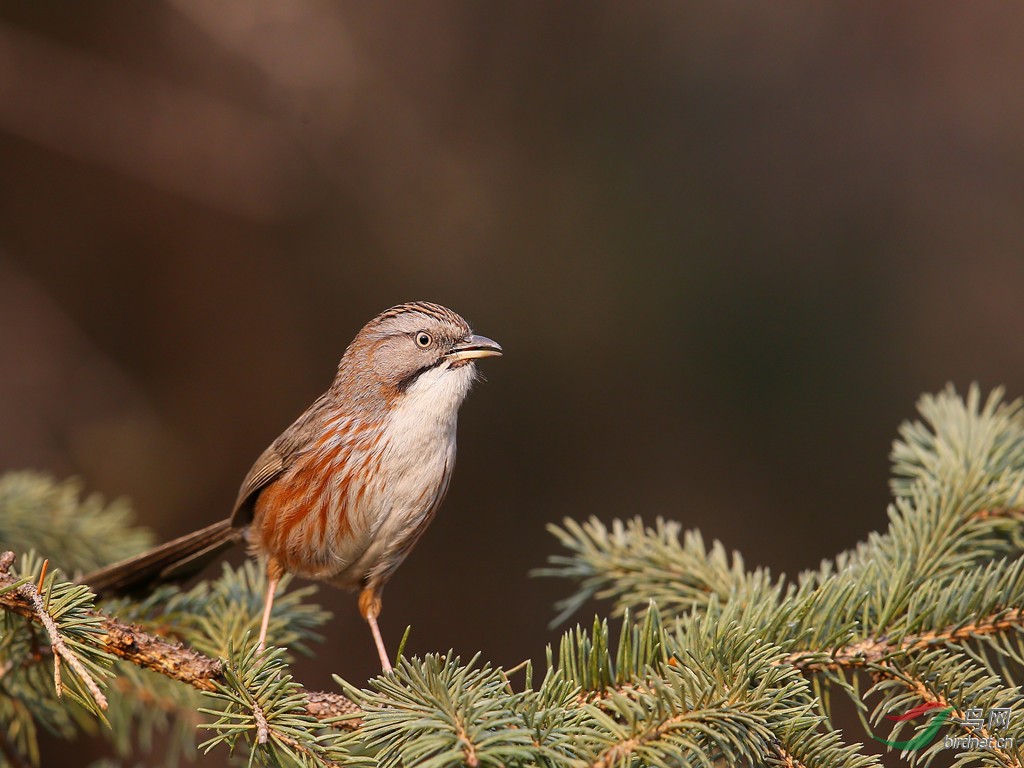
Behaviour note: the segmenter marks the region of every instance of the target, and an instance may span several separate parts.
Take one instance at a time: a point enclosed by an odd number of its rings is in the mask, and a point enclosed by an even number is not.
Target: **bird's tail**
[[[78,582],[86,585],[98,595],[111,595],[131,592],[155,583],[183,579],[197,572],[220,553],[242,539],[244,530],[232,526],[230,520],[225,520],[168,542],[142,554],[105,567],[81,577]]]

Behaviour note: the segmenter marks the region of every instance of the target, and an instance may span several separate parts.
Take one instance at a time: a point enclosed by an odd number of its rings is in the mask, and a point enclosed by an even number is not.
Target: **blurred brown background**
[[[543,525],[563,517],[669,516],[743,551],[748,563],[791,574],[853,544],[885,521],[888,446],[919,393],[974,380],[1024,394],[1024,46],[1020,46],[1024,7],[1009,3],[390,3],[168,0],[148,3],[4,3],[0,20],[0,465],[81,476],[90,490],[132,498],[140,519],[167,538],[224,516],[252,459],[327,385],[346,343],[371,315],[401,300],[429,299],[450,305],[506,347],[462,412],[459,467],[444,511],[388,588],[382,627],[392,646],[412,623],[411,652],[448,649],[509,665],[543,652],[552,602],[570,587],[526,577],[555,547]],[[329,686],[329,671],[357,681],[376,670],[376,657],[352,597],[327,590],[322,599],[336,614],[327,646],[299,674],[313,687]]]

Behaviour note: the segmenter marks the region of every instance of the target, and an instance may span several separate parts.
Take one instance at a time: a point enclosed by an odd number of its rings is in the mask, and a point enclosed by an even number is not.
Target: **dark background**
[[[89,490],[131,498],[141,520],[168,538],[225,516],[250,462],[329,382],[345,345],[368,318],[401,300],[428,299],[449,305],[506,347],[462,411],[459,464],[445,509],[387,589],[381,628],[392,648],[411,623],[410,652],[454,650],[507,665],[542,656],[554,603],[571,585],[527,578],[557,548],[543,526],[564,517],[668,516],[742,551],[747,563],[794,575],[885,525],[889,445],[920,393],[974,381],[1024,394],[1024,45],[1024,7],[1010,3],[389,3],[170,0],[150,3],[4,3],[0,19],[0,466],[81,476]],[[377,670],[376,655],[352,597],[326,589],[330,640],[298,674],[310,687],[328,687],[330,671],[357,681]]]

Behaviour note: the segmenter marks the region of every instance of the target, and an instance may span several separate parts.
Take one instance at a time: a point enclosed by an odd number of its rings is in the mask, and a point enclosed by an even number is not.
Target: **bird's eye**
[[[425,349],[431,345],[433,341],[431,335],[426,332],[422,331],[416,334],[415,341],[418,347]]]

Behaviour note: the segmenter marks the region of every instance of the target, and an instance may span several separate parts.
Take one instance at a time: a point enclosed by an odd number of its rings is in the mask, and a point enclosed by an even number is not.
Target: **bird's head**
[[[480,358],[502,355],[502,348],[498,343],[486,337],[474,334],[468,323],[457,313],[441,305],[427,302],[411,302],[394,306],[378,315],[363,327],[346,351],[339,366],[338,379],[354,395],[353,389],[369,394],[369,389],[377,389],[389,400],[409,395],[437,400],[439,407],[448,404],[457,410],[476,376],[475,361]]]

